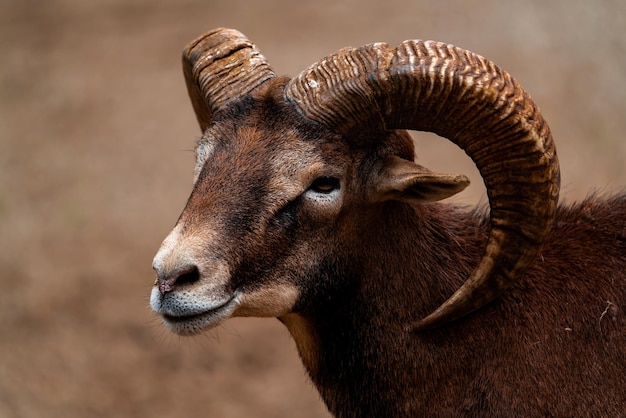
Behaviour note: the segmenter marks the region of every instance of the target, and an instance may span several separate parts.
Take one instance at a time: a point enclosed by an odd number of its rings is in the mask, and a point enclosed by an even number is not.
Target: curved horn
[[[431,41],[404,41],[396,50],[381,42],[354,49],[344,49],[312,66],[290,81],[285,90],[286,97],[296,104],[305,116],[345,135],[364,126],[391,129],[406,129],[430,131],[449,139],[465,151],[475,163],[485,182],[490,205],[491,229],[483,257],[467,281],[435,311],[409,328],[419,330],[434,328],[461,317],[483,306],[507,289],[534,259],[551,227],[558,197],[560,175],[557,156],[549,129],[536,105],[516,80],[485,58],[450,45]]]
[[[205,33],[187,45],[183,52],[183,70],[188,91],[198,121],[203,132],[210,124],[213,114],[231,101],[239,98],[249,93],[265,81],[276,76],[264,57],[244,35],[235,30],[221,28]]]

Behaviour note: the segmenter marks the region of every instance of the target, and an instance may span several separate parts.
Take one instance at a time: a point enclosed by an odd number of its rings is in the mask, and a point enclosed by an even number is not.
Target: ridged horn
[[[372,127],[429,131],[449,139],[463,149],[476,165],[486,185],[490,208],[491,229],[482,258],[468,279],[453,295],[431,314],[408,328],[414,330],[424,330],[437,327],[466,315],[490,302],[507,289],[534,259],[550,229],[557,204],[560,180],[558,160],[550,131],[537,106],[519,83],[493,63],[478,55],[447,44],[430,41],[405,41],[395,49],[381,43],[341,50],[310,67],[288,83],[284,93],[301,111],[304,116],[346,136],[353,136],[356,131]]]
[[[219,28],[202,35],[187,45],[183,52],[183,71],[189,95],[202,132],[210,125],[214,113],[232,101],[242,97],[249,93],[261,84],[275,75],[265,58],[245,36],[236,30]]]

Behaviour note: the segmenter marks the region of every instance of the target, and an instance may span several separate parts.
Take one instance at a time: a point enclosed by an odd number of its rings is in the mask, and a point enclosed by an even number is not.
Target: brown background
[[[260,47],[278,72],[293,75],[338,48],[381,40],[394,44],[411,37],[447,41],[489,57],[513,74],[530,91],[550,123],[559,149],[563,174],[563,195],[569,200],[582,198],[593,185],[607,191],[626,185],[626,141],[626,4],[622,1],[416,1],[314,1],[308,2],[223,0],[187,1],[68,1],[0,0],[0,417],[327,417],[327,412],[305,376],[289,335],[276,320],[231,320],[224,326],[194,339],[182,339],[166,333],[148,307],[152,256],[180,212],[191,187],[194,143],[199,134],[182,79],[179,56],[185,43],[207,30],[221,25],[240,29]],[[470,162],[455,148],[429,137],[418,142],[419,161],[433,169],[475,174]],[[484,199],[480,181],[457,200],[469,204]]]

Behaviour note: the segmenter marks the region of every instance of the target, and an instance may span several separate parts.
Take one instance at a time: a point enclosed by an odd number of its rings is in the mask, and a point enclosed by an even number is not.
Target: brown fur
[[[318,335],[318,362],[307,368],[330,409],[336,416],[569,416],[622,416],[626,402],[626,318],[623,311],[626,304],[626,196],[605,200],[593,197],[580,204],[560,208],[553,232],[538,258],[519,283],[499,300],[471,315],[444,328],[419,334],[406,333],[405,326],[434,307],[461,283],[479,257],[486,232],[484,222],[470,214],[441,207],[416,210],[418,216],[405,213],[407,208],[386,208],[373,231],[385,230],[385,234],[360,237],[361,255],[353,262],[362,265],[358,287],[339,304],[315,306],[302,312]]]
[[[267,83],[261,90],[217,114],[205,140],[213,141],[215,148],[203,163],[195,187],[179,222],[181,229],[205,236],[205,245],[184,256],[200,265],[199,276],[172,286],[172,294],[211,281],[209,260],[224,260],[231,275],[228,290],[242,294],[257,294],[265,285],[297,290],[298,296],[268,304],[267,312],[278,316],[292,333],[305,366],[330,411],[340,417],[471,416],[624,416],[626,397],[626,194],[609,197],[591,196],[582,203],[559,207],[555,225],[538,257],[518,283],[501,298],[478,311],[441,329],[420,333],[407,332],[407,327],[433,310],[465,280],[481,256],[488,232],[488,221],[482,213],[439,203],[415,205],[399,200],[379,201],[379,178],[386,155],[413,160],[412,142],[405,132],[373,132],[342,138],[306,121],[283,100],[280,80]],[[341,180],[339,199],[325,201],[309,191],[316,177],[334,175]],[[179,257],[173,243],[159,256],[164,260]],[[174,280],[159,265],[155,267],[163,280]],[[263,309],[255,305],[253,311],[264,317]]]

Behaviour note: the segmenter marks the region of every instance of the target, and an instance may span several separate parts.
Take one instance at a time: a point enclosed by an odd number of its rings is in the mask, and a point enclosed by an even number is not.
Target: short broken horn
[[[219,28],[202,35],[187,45],[183,52],[183,70],[188,92],[198,121],[203,133],[210,124],[214,113],[229,103],[246,95],[271,78],[275,75],[265,58],[245,36],[236,30]]]

